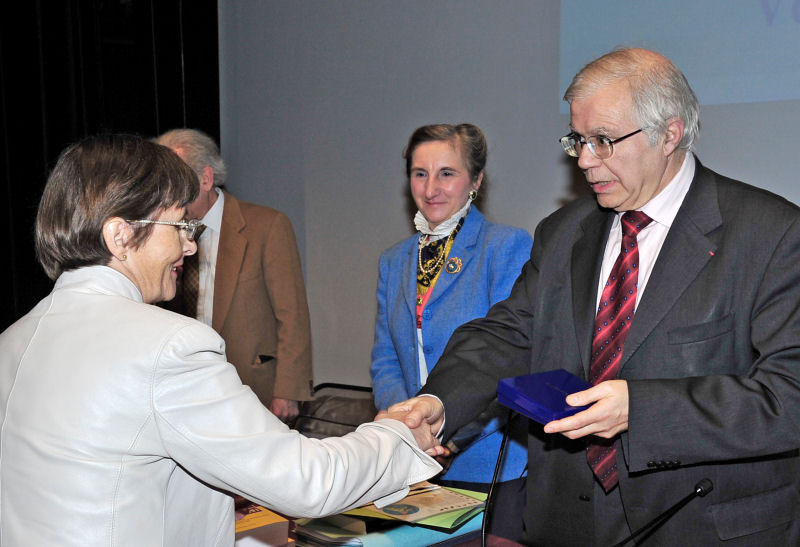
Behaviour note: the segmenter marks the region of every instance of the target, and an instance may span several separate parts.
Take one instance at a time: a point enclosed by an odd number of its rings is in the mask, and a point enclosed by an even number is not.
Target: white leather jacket
[[[406,427],[393,419],[365,425],[345,437],[320,440],[306,438],[289,429],[262,406],[252,391],[241,383],[233,366],[225,362],[224,341],[205,324],[141,302],[140,292],[123,274],[104,266],[93,266],[62,274],[51,294],[0,336],[0,545],[9,546],[233,545],[233,498],[219,490],[237,493],[291,516],[317,516],[336,512],[387,495],[389,502],[404,496],[409,484],[428,478],[441,468],[420,450]]]

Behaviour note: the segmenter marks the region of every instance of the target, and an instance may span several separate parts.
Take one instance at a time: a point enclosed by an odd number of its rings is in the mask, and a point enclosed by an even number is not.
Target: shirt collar
[[[670,228],[687,193],[694,177],[695,169],[695,158],[691,151],[687,151],[681,167],[678,172],[662,191],[640,209],[657,223]]]
[[[224,193],[219,188],[215,187],[214,190],[218,193],[218,198],[201,220],[206,227],[218,233],[221,231],[221,225],[223,213],[224,201]]]

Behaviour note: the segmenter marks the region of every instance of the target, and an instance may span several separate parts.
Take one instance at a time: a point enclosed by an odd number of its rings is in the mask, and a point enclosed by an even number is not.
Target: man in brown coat
[[[285,214],[274,209],[241,201],[220,188],[225,182],[226,168],[215,142],[202,132],[191,129],[175,129],[161,135],[155,141],[174,150],[197,173],[200,183],[200,195],[187,209],[187,217],[201,219],[208,227],[198,243],[199,284],[195,317],[213,327],[225,341],[228,360],[235,365],[241,378],[273,413],[284,421],[297,416],[300,401],[310,399],[311,362],[310,321],[299,255],[291,223]]]

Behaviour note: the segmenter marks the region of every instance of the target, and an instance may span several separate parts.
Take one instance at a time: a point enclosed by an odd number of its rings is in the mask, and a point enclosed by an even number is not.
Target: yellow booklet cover
[[[486,494],[478,492],[459,489],[442,487],[424,481],[413,486],[405,499],[379,509],[373,503],[345,512],[346,515],[369,517],[397,520],[443,529],[453,529],[465,522],[484,509]]]
[[[270,510],[258,505],[253,504],[238,510],[246,514],[241,518],[235,522],[235,531],[237,534],[258,528],[269,528],[271,537],[282,538],[284,543],[288,542],[289,525],[289,521],[280,515]]]

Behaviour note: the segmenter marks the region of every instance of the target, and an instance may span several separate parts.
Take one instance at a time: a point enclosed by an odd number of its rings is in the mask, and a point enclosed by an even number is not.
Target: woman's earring
[[[473,189],[469,192],[468,197],[470,201],[474,201],[476,199],[477,195],[477,191]]]
[[[125,254],[122,255],[122,259],[123,261],[127,260],[127,255]]]

